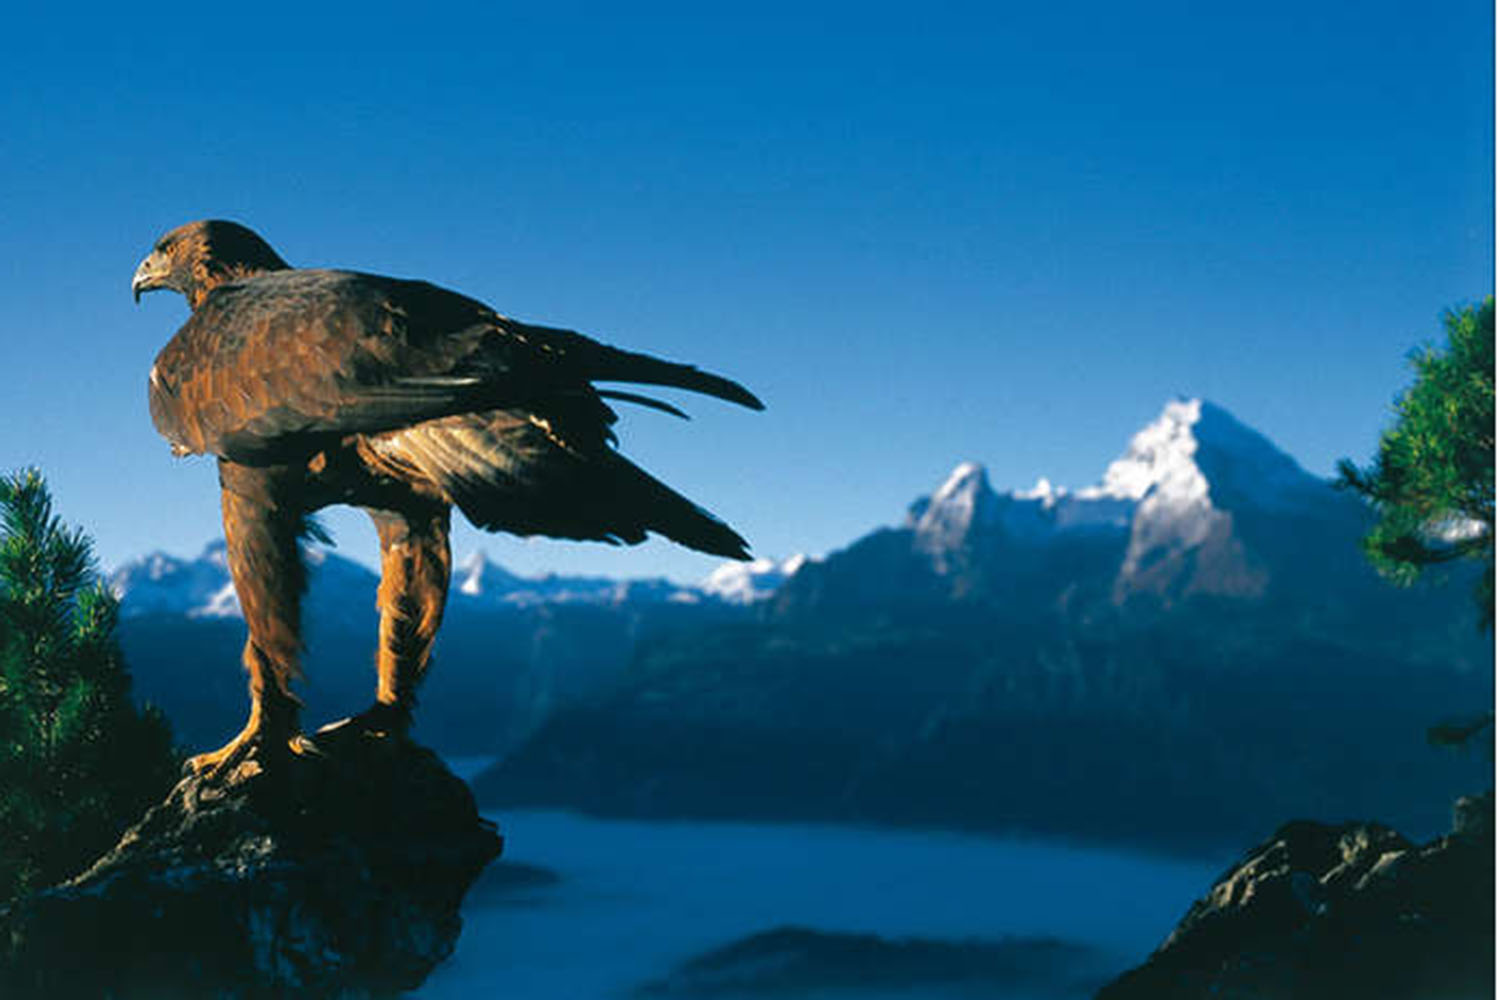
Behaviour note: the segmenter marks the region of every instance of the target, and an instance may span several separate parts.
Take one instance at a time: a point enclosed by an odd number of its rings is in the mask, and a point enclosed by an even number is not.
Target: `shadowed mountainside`
[[[1034,490],[997,494],[978,465],[963,464],[897,528],[881,529],[796,573],[763,607],[761,620],[660,635],[640,644],[627,673],[592,700],[562,708],[474,786],[490,805],[562,805],[610,815],[794,817],[1041,832],[1199,849],[1262,836],[1276,816],[1301,815],[1335,821],[1372,814],[1424,834],[1441,829],[1448,800],[1487,781],[1487,762],[1425,746],[1426,727],[1492,701],[1492,652],[1472,623],[1465,579],[1403,592],[1378,579],[1358,551],[1368,514],[1358,501],[1306,473],[1265,439],[1210,403],[1172,403],[1106,472],[1101,485],[1073,493],[1041,483]]]

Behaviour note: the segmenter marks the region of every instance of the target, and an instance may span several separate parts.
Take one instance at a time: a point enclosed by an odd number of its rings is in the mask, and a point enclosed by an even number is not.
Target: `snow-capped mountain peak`
[[[1136,504],[1126,556],[1119,579],[1125,590],[1135,587],[1148,563],[1159,568],[1151,572],[1162,576],[1186,553],[1214,540],[1218,569],[1207,589],[1256,593],[1264,584],[1264,574],[1234,538],[1235,511],[1247,508],[1270,509],[1291,507],[1327,497],[1327,486],[1303,470],[1290,456],[1220,407],[1200,399],[1182,399],[1168,403],[1158,418],[1133,436],[1125,453],[1109,466],[1102,483],[1084,494],[1127,499]]]
[[[1124,454],[1109,465],[1100,484],[1080,492],[1084,498],[1109,497],[1139,501],[1154,489],[1187,499],[1207,495],[1207,483],[1194,462],[1199,443],[1192,430],[1200,419],[1203,405],[1200,399],[1174,401],[1168,404],[1159,417],[1132,437]]]
[[[818,609],[926,602],[938,596],[965,601],[982,601],[1049,614],[1084,608],[1121,608],[1137,600],[1163,607],[1199,598],[1257,600],[1276,586],[1292,591],[1312,576],[1292,567],[1300,551],[1322,550],[1325,533],[1360,524],[1360,502],[1305,471],[1267,438],[1206,399],[1176,399],[1135,432],[1095,485],[1072,491],[1043,476],[1030,487],[996,492],[978,462],[963,462],[910,507],[904,524],[873,532],[800,575],[775,599],[780,613],[794,615]]]
[[[966,461],[957,465],[933,496],[933,504],[972,504],[976,498],[990,489],[987,471],[981,463]]]
[[[1327,485],[1308,474],[1264,437],[1213,403],[1194,398],[1169,401],[1158,417],[1136,432],[1097,484],[1074,492],[1042,476],[1032,488],[999,493],[991,488],[984,466],[972,461],[959,464],[933,493],[911,505],[906,525],[918,550],[926,554],[939,575],[967,562],[954,562],[954,554],[977,545],[1046,545],[1063,533],[1123,533],[1126,550],[1120,578],[1133,580],[1144,565],[1200,547],[1212,537],[1232,538],[1232,511],[1244,509],[1296,508],[1327,494]],[[1254,581],[1257,573],[1242,566],[1232,574],[1237,581]],[[1239,564],[1232,552],[1224,565]]]
[[[920,546],[941,562],[945,553],[953,551],[961,545],[975,527],[987,520],[997,498],[990,485],[986,469],[979,462],[965,461],[956,466],[946,479],[930,497],[917,502],[910,510],[909,524],[914,530]]]

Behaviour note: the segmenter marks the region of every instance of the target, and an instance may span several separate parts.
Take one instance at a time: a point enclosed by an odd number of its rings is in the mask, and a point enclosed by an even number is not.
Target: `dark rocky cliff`
[[[316,737],[317,753],[263,768],[253,759],[223,781],[187,777],[86,874],[0,910],[0,996],[66,998],[261,998],[337,996],[346,1000],[392,995],[415,987],[452,952],[461,928],[458,908],[469,886],[501,849],[501,838],[478,814],[468,788],[432,752],[408,742],[362,735],[343,728]]]
[[[1322,1000],[1334,997],[1392,1000],[1462,1000],[1494,996],[1494,803],[1492,794],[1458,801],[1453,832],[1421,847],[1380,823],[1353,823],[1335,826],[1307,822],[1289,823],[1233,867],[1192,907],[1177,928],[1147,962],[1103,988],[1096,1000],[1250,1000]]]

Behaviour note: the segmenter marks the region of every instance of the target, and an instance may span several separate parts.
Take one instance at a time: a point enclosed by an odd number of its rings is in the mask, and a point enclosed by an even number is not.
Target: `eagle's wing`
[[[570,433],[587,448],[607,440],[613,415],[590,386],[591,381],[641,382],[693,389],[760,409],[760,401],[737,384],[694,368],[608,347],[576,333],[518,323],[469,298],[426,283],[337,271],[293,270],[270,273],[215,289],[159,355],[150,378],[150,407],[155,425],[179,453],[212,453],[240,461],[256,461],[304,448],[310,438],[393,430],[440,417],[505,407],[546,413],[561,407],[569,413]]]
[[[735,559],[749,559],[745,541],[718,518],[644,472],[609,447],[577,448],[569,428],[580,423],[564,405],[546,417],[510,410],[469,413],[426,421],[410,427],[366,438],[364,444],[388,467],[412,469],[431,482],[479,528],[519,534],[636,544],[653,531],[695,549]]]

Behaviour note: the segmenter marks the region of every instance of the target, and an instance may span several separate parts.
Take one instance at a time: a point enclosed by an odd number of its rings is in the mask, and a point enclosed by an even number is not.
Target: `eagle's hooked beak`
[[[138,303],[142,293],[167,287],[166,280],[171,274],[171,262],[165,254],[158,250],[149,254],[139,265],[132,278],[131,287],[134,301]]]

